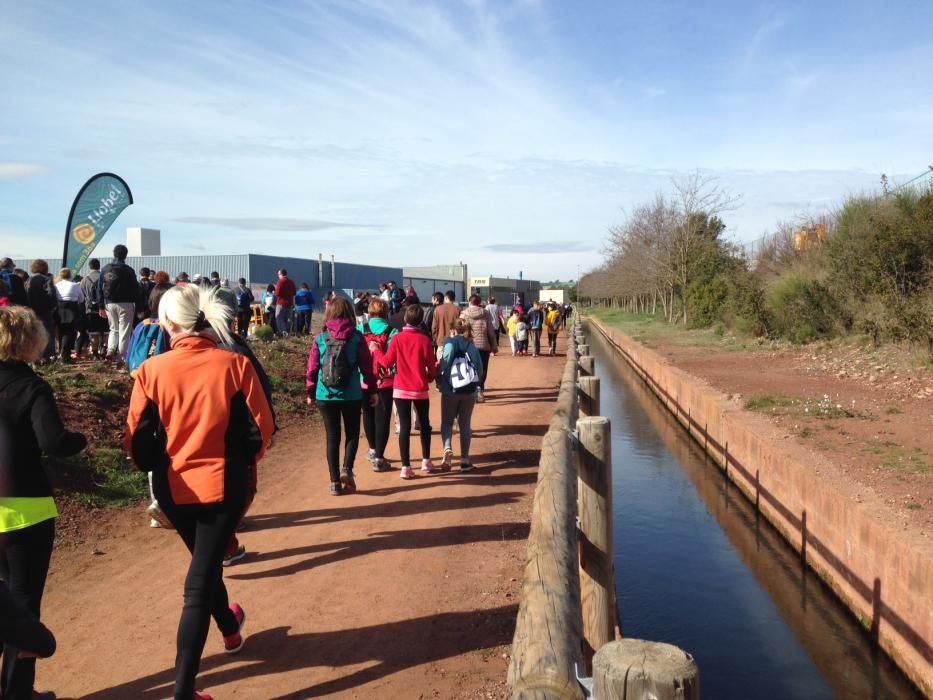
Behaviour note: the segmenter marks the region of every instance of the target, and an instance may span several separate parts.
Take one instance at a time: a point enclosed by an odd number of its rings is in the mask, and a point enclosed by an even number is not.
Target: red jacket
[[[394,389],[415,392],[427,391],[431,382],[435,379],[437,363],[430,339],[423,333],[420,327],[406,325],[401,332],[394,335],[385,354],[377,358],[377,362],[380,367],[387,370],[396,367],[396,374],[394,380]]]
[[[277,306],[291,307],[296,293],[296,286],[290,278],[284,277],[279,278],[275,288],[276,302]]]

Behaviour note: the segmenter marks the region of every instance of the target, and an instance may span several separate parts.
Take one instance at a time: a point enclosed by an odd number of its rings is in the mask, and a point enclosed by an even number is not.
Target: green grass
[[[752,397],[745,399],[744,408],[751,411],[767,411],[772,410],[778,407],[785,407],[800,403],[800,399],[791,396],[772,394],[750,396]]]
[[[921,504],[917,503],[909,503],[908,505],[907,503],[907,508],[911,510],[920,510],[924,507]]]
[[[139,471],[131,461],[127,459],[122,449],[112,448],[99,448],[87,450],[70,458],[51,460],[51,469],[66,482],[67,490],[75,494],[81,504],[90,508],[119,507],[137,502],[146,497],[148,493],[147,475]]]
[[[903,409],[898,406],[889,406],[885,411],[886,414],[891,415],[896,415],[903,414]]]
[[[750,337],[740,337],[728,333],[722,328],[715,327],[700,329],[689,329],[679,324],[669,324],[662,318],[649,314],[636,314],[615,308],[591,307],[586,309],[586,314],[595,318],[607,325],[617,327],[637,341],[649,346],[662,344],[687,347],[714,347],[721,350],[731,351],[752,350],[759,348],[757,340]]]

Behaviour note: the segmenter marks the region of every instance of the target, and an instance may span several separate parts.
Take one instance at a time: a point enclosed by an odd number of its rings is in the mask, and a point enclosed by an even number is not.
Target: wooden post
[[[581,355],[579,358],[579,367],[581,376],[595,376],[595,358],[589,355]]]
[[[580,553],[580,577],[583,629],[584,655],[588,669],[594,652],[613,640],[617,616],[614,610],[614,589],[612,559],[611,441],[609,419],[604,417],[587,417],[577,420],[578,446],[576,453],[578,481],[578,512],[581,530]]]
[[[590,345],[586,344],[578,344],[578,352],[581,356],[590,354]]]
[[[579,413],[580,417],[587,417],[598,416],[600,413],[600,381],[598,377],[588,376],[584,376],[579,378],[579,385],[580,389],[579,398]]]
[[[625,639],[602,646],[595,655],[593,663],[593,698],[651,698],[655,700],[699,700],[699,679],[698,668],[692,656],[673,645],[633,639]]]

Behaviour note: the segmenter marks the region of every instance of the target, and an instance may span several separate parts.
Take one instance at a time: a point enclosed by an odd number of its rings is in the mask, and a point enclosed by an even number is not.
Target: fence
[[[611,440],[609,419],[600,416],[600,385],[579,318],[575,313],[568,333],[567,360],[560,386],[556,410],[542,444],[521,597],[508,673],[512,700],[576,700],[617,697],[697,700],[699,696],[698,670],[692,656],[671,645],[622,638],[616,598],[612,560]]]

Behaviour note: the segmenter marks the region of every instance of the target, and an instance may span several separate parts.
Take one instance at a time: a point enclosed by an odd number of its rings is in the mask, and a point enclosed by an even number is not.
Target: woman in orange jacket
[[[140,469],[152,472],[155,497],[192,555],[184,587],[184,605],[177,633],[175,700],[210,700],[210,696],[195,690],[195,680],[212,616],[222,633],[226,653],[235,653],[242,648],[245,613],[240,604],[230,602],[222,578],[222,561],[226,547],[242,513],[250,486],[251,468],[261,458],[275,430],[271,410],[256,373],[247,358],[218,348],[218,341],[231,342],[229,328],[233,312],[212,287],[189,285],[166,291],[159,308],[159,321],[171,334],[172,351],[152,357],[140,366],[131,398],[127,423],[126,448]]]

